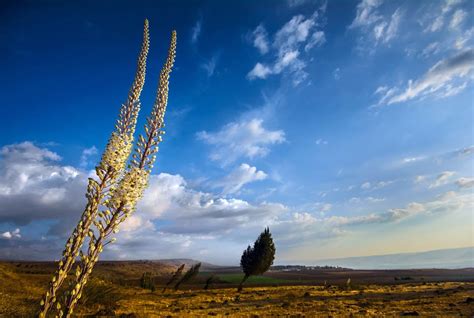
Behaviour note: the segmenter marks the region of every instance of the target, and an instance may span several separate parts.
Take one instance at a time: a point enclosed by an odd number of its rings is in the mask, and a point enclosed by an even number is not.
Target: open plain
[[[337,268],[304,269],[300,268],[274,269],[263,276],[251,278],[241,294],[236,291],[237,282],[242,278],[237,267],[205,266],[199,276],[176,291],[172,288],[163,292],[163,286],[176,267],[175,264],[150,261],[128,261],[124,262],[100,262],[87,288],[76,313],[80,317],[206,317],[210,316],[225,317],[267,317],[290,316],[294,317],[335,316],[470,316],[474,315],[474,269],[440,270],[431,269],[417,270],[353,270]],[[55,267],[53,262],[2,262],[0,266],[0,317],[33,317],[39,307],[39,300]],[[140,278],[144,272],[151,273],[156,287],[154,291],[140,287]],[[205,282],[210,275],[214,275],[214,282],[207,291],[203,289]]]

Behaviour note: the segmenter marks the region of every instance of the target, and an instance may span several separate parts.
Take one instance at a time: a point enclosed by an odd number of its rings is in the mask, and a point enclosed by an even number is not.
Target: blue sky
[[[190,257],[220,264],[237,264],[243,249],[267,226],[271,228],[277,245],[277,263],[307,263],[319,259],[417,251],[473,245],[473,116],[474,42],[473,13],[468,1],[335,1],[293,0],[285,1],[192,1],[143,1],[63,2],[45,1],[3,2],[0,23],[2,73],[0,86],[3,102],[0,108],[0,258],[55,259],[84,207],[85,182],[99,159],[133,78],[144,18],[149,18],[151,43],[139,128],[152,106],[160,68],[165,59],[170,32],[176,28],[178,36],[177,59],[171,78],[165,140],[162,144],[149,187],[134,216],[125,223],[116,244],[104,252],[104,258],[121,259]]]

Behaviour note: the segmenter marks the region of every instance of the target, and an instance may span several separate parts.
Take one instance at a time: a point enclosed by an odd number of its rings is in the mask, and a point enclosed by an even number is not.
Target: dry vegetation
[[[432,282],[408,281],[401,283],[395,280],[390,284],[362,284],[360,279],[352,279],[353,283],[349,291],[344,283],[325,287],[315,281],[307,280],[310,285],[289,286],[281,285],[284,277],[270,273],[262,279],[249,280],[249,284],[240,295],[236,291],[235,284],[222,281],[207,291],[202,289],[209,273],[204,273],[190,285],[183,285],[183,291],[168,290],[163,294],[159,287],[163,285],[176,267],[148,261],[142,262],[104,262],[100,263],[85,291],[83,298],[76,314],[81,317],[90,316],[128,317],[239,316],[247,317],[302,316],[313,316],[317,314],[324,316],[370,316],[393,315],[470,316],[474,315],[474,282]],[[32,317],[38,308],[38,301],[54,268],[54,263],[0,263],[0,317]],[[156,275],[157,290],[153,292],[139,287],[139,278],[145,270]],[[220,276],[233,278],[232,273]],[[353,276],[357,278],[357,271],[352,271]],[[298,273],[288,273],[290,278]],[[473,280],[472,275],[465,280]],[[292,284],[294,280],[288,280],[288,284]],[[331,273],[324,273],[329,278]],[[335,276],[344,275],[339,272]]]

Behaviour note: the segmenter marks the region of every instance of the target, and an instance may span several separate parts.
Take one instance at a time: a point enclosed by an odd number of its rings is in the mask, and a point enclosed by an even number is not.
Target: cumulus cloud
[[[214,147],[211,153],[211,159],[222,162],[224,164],[228,164],[240,158],[253,158],[266,156],[270,151],[269,146],[280,143],[285,142],[285,133],[281,130],[270,131],[264,128],[262,119],[255,118],[248,121],[244,121],[232,122],[224,126],[220,131],[213,133],[203,131],[198,133],[197,138]]]
[[[34,219],[51,219],[65,217],[79,211],[84,202],[83,195],[77,195],[79,189],[83,191],[87,178],[80,170],[70,166],[65,166],[58,163],[61,159],[59,155],[47,149],[38,147],[29,141],[23,143],[5,146],[0,149],[0,222],[11,222],[21,225],[28,224]]]
[[[129,258],[200,257],[208,250],[226,250],[224,260],[237,260],[248,241],[266,225],[270,226],[281,249],[301,244],[302,240],[323,239],[344,235],[349,227],[358,225],[397,222],[416,215],[428,216],[472,207],[472,196],[452,192],[428,202],[413,202],[402,208],[390,209],[384,212],[357,216],[325,216],[325,212],[334,209],[331,203],[318,203],[312,213],[297,210],[276,202],[252,202],[229,196],[238,192],[244,185],[267,177],[265,173],[247,164],[242,164],[221,181],[221,186],[229,197],[214,193],[195,190],[181,175],[162,173],[150,176],[149,188],[145,191],[143,199],[138,204],[136,212],[121,227],[116,245],[106,249],[104,258],[116,259]],[[83,195],[86,184],[86,173],[76,168],[61,165],[59,154],[28,142],[1,147],[0,176],[0,223],[40,222],[45,232],[43,220],[47,219],[46,227],[57,221],[71,225],[78,217],[83,207]],[[0,254],[7,258],[48,259],[59,256],[64,240],[45,234],[44,241],[32,238],[30,233],[22,228],[21,235],[19,229],[0,233]],[[373,197],[360,198],[365,202],[378,202],[383,199]],[[64,189],[65,196],[54,197],[58,189]],[[380,182],[370,183],[370,188],[381,186]],[[31,196],[37,198],[31,202],[25,199]],[[468,184],[473,180],[463,180],[461,184]],[[468,147],[458,153],[470,152]],[[20,193],[25,196],[17,197]]]
[[[214,186],[222,188],[224,195],[236,193],[245,185],[252,182],[257,181],[263,180],[267,178],[267,174],[260,170],[245,163],[243,163],[224,178],[214,183]]]
[[[456,173],[452,171],[444,171],[436,177],[435,181],[429,185],[429,188],[435,188],[444,185],[448,183],[450,178]]]
[[[305,69],[307,65],[307,53],[314,47],[318,47],[325,43],[326,39],[323,31],[318,28],[321,26],[322,15],[325,7],[321,7],[308,18],[302,15],[295,15],[275,33],[274,40],[270,43],[267,39],[267,34],[262,25],[258,26],[253,33],[253,44],[263,54],[272,50],[274,58],[267,63],[257,62],[247,75],[248,80],[260,79],[264,79],[271,75],[284,73],[290,75],[295,86],[299,84],[306,79],[308,75]]]
[[[378,105],[387,105],[404,102],[415,99],[429,96],[446,97],[459,93],[467,84],[467,82],[458,83],[462,80],[470,81],[469,76],[474,68],[474,49],[467,49],[451,57],[442,60],[438,62],[433,66],[419,79],[414,81],[410,80],[406,89],[402,90],[395,87],[388,90],[387,88],[384,92],[390,91],[390,94],[385,93],[379,100]]]

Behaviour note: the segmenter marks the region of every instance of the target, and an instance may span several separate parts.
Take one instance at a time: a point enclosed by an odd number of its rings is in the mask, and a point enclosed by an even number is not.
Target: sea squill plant
[[[161,72],[156,100],[151,114],[145,126],[145,135],[140,135],[131,161],[126,169],[126,164],[131,153],[136,123],[140,108],[139,97],[144,84],[146,67],[146,61],[149,45],[148,21],[145,20],[143,43],[138,62],[137,73],[126,103],[122,105],[116,127],[110,138],[99,164],[96,168],[97,180],[90,178],[86,194],[87,204],[79,222],[68,240],[57,270],[44,297],[41,301],[41,310],[38,317],[46,317],[49,309],[54,306],[57,311],[59,317],[70,317],[78,301],[81,297],[84,287],[105,245],[114,242],[116,238],[110,238],[111,233],[117,233],[119,225],[133,212],[148,183],[148,177],[155,160],[164,125],[164,115],[167,105],[169,76],[175,59],[176,43],[176,32],[172,31],[171,42],[166,62]],[[57,294],[59,289],[73,266],[78,255],[80,260],[75,269],[75,278],[70,290],[65,292],[65,302],[61,301]],[[86,253],[80,250],[87,236],[89,240],[88,248]]]
[[[144,27],[142,47],[138,58],[137,68],[134,80],[125,103],[121,107],[119,116],[114,130],[111,135],[100,162],[95,170],[98,178],[98,180],[89,177],[86,195],[87,203],[79,221],[73,232],[67,241],[61,258],[58,264],[58,268],[50,282],[49,287],[41,301],[42,308],[39,317],[45,317],[50,307],[54,305],[58,306],[58,299],[57,294],[59,289],[68,275],[74,264],[82,246],[86,238],[90,233],[90,228],[97,215],[99,208],[111,191],[123,172],[125,166],[131,151],[137,118],[140,108],[139,98],[145,82],[146,62],[149,49],[149,29],[148,20],[145,20]]]
[[[72,289],[69,293],[65,304],[64,317],[70,317],[77,303],[81,297],[83,289],[89,278],[101,252],[106,245],[114,242],[116,238],[110,238],[111,235],[118,232],[119,225],[127,219],[134,211],[137,204],[148,184],[149,175],[156,159],[156,153],[164,131],[164,116],[168,100],[169,78],[174,63],[176,51],[176,30],[171,33],[171,40],[167,60],[161,71],[157,93],[152,111],[145,125],[145,134],[140,135],[129,165],[116,188],[112,190],[104,203],[104,210],[99,212],[94,223],[97,232],[89,231],[89,243],[87,254],[81,254],[81,262],[77,265],[75,274],[76,278]]]

